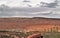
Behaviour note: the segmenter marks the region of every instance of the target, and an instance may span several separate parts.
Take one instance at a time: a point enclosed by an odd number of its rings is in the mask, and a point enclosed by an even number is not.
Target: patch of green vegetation
[[[45,33],[45,37],[48,38],[60,38],[60,33],[56,32],[51,32],[49,33]]]

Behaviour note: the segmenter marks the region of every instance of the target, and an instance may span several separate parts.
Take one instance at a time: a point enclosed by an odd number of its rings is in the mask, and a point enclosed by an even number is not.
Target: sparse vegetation
[[[2,32],[3,35],[0,38],[2,37],[4,37],[4,38],[11,38],[12,37],[12,35],[15,35],[19,37],[22,38],[22,37],[27,38],[29,35],[36,34],[36,33],[41,33],[41,35],[43,35],[43,37],[45,37],[45,38],[60,38],[60,32],[58,32],[58,28],[57,25],[54,26],[53,29],[51,28],[51,30],[48,29],[48,31],[46,32],[46,29],[44,29],[44,32],[41,31],[41,32],[40,31],[30,31],[30,32],[25,32],[23,31],[23,32],[15,32],[15,34],[12,33],[12,34],[10,34],[10,36],[7,35],[4,35],[3,33],[7,33],[8,34],[9,31],[0,31],[0,34]],[[11,33],[11,32],[10,32]]]

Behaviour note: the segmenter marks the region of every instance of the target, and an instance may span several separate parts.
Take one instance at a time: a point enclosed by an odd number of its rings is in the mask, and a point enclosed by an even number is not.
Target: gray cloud
[[[42,6],[45,7],[52,8],[56,8],[57,5],[58,7],[58,2],[60,1],[56,0],[54,2],[50,3],[41,2]]]
[[[45,11],[49,10],[48,11],[53,9],[51,8],[50,8],[38,7],[34,8],[36,7],[31,8],[27,7],[28,8],[23,7],[25,8],[10,8],[7,6],[2,6],[1,8],[0,6],[0,10],[3,11],[12,11],[23,12],[40,12]],[[3,8],[2,9],[2,7],[3,7]]]
[[[24,16],[29,17],[27,16],[35,17],[39,16],[37,17],[41,16],[48,17],[46,16],[51,17],[52,15],[52,17],[56,16],[54,17],[59,17],[60,15],[54,14],[50,13],[52,12],[48,13],[42,13],[42,15],[41,12],[53,11],[59,11],[60,13],[60,8],[48,8],[42,7],[30,8],[21,8],[15,7],[17,8],[14,7],[12,8],[5,5],[1,5],[3,6],[0,6],[0,17],[5,16]],[[33,13],[37,13],[35,14],[31,14]],[[38,13],[36,12],[40,12],[40,13]]]
[[[32,1],[25,0],[22,2],[30,2]]]

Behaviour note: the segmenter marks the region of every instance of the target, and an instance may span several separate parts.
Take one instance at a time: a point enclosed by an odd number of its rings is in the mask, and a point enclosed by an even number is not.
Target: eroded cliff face
[[[18,30],[31,31],[52,31],[50,30],[55,28],[53,27],[58,27],[58,31],[60,32],[60,19],[56,19],[48,18],[0,18],[0,30],[3,29],[1,30],[5,29],[3,30],[7,29],[12,30],[13,29]]]

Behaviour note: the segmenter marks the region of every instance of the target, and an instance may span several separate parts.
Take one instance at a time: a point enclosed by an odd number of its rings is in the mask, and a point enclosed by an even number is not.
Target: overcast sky
[[[57,4],[55,3],[55,0],[28,0],[26,1],[26,0],[0,0],[0,17],[10,16],[11,17],[11,16],[14,16],[14,17],[49,17],[49,18],[60,18],[60,6],[57,6]],[[47,6],[46,7],[41,7],[41,3],[40,2],[47,3]],[[54,5],[53,7],[52,5]],[[54,3],[54,4],[53,4]],[[59,3],[58,3],[59,4]]]
[[[19,6],[17,7],[22,6],[20,7],[25,6],[27,6],[27,4],[31,4],[34,8],[36,5],[36,4],[40,4],[40,2],[45,2],[50,3],[55,1],[53,0],[26,0],[31,2],[22,2],[25,0],[0,0],[0,5],[3,4],[5,4],[9,6],[13,7],[17,6],[15,7]]]

